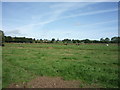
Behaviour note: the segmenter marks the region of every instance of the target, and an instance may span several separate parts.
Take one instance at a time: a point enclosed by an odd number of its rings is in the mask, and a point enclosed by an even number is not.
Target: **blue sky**
[[[94,39],[98,40],[103,37],[103,38],[107,37],[112,38],[110,37],[118,36],[118,3],[116,2],[2,2],[2,28],[5,33],[5,35],[24,37],[29,37],[39,39],[49,39],[49,40],[53,38],[58,39],[66,39],[64,38],[75,39]]]

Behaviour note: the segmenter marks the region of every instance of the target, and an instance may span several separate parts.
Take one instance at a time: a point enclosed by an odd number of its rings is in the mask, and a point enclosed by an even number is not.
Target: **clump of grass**
[[[73,60],[77,60],[77,58],[75,57],[62,57],[62,59]]]
[[[84,56],[84,58],[91,58],[88,56]]]

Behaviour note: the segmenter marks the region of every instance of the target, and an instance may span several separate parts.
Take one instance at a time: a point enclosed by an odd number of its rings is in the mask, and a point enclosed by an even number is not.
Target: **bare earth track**
[[[32,81],[25,83],[24,82],[22,83],[17,84],[15,83],[8,86],[8,88],[79,88],[80,86],[80,82],[78,81],[72,80],[74,81],[64,81],[62,78],[58,77],[53,77],[55,78],[51,77],[47,77],[43,76],[44,77],[39,77],[35,79],[32,80]]]

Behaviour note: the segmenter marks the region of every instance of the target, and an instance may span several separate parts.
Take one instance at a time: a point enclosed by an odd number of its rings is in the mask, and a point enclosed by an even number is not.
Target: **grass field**
[[[2,89],[2,47],[0,47],[0,89]]]
[[[69,45],[49,44],[8,44],[6,43],[4,48],[3,46],[3,55],[2,53],[3,59],[2,58],[3,68],[3,87],[7,87],[9,84],[17,82],[21,82],[25,81],[25,82],[29,81],[38,76],[59,76],[64,78],[64,80],[78,80],[82,82],[83,83],[79,86],[82,87],[86,85],[94,85],[98,87],[104,87],[111,88],[118,87],[118,46],[116,45],[109,45],[108,47],[104,44],[78,45],[80,46],[74,45]]]

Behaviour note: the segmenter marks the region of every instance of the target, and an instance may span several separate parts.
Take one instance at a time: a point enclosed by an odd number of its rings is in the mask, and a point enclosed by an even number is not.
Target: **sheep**
[[[106,46],[109,46],[109,44],[106,44]]]
[[[63,44],[66,45],[67,45],[67,43]]]
[[[78,43],[76,43],[76,45],[81,45]]]

